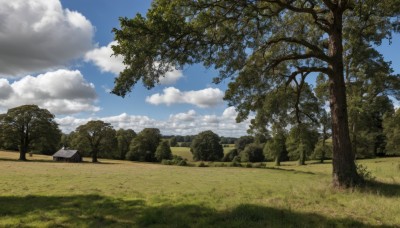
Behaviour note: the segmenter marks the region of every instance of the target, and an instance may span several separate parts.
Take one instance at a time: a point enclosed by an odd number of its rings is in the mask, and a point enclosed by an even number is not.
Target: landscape
[[[0,124],[0,227],[400,227],[400,51],[400,0],[365,1],[357,0],[178,0],[119,1],[99,0],[92,2],[63,0],[0,0]]]

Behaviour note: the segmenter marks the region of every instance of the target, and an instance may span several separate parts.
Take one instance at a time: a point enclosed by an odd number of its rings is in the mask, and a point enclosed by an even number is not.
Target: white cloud
[[[92,40],[94,32],[94,28],[90,22],[80,13],[63,8],[59,0],[0,0],[0,76],[7,77],[21,76],[21,75],[40,72],[62,66],[74,59],[82,57],[86,52],[92,48]]]
[[[117,41],[113,41],[106,46],[99,47],[94,49],[90,51],[85,54],[85,62],[91,62],[99,68],[101,72],[108,72],[117,75],[126,68],[125,67],[122,56],[117,56],[113,55],[112,46],[118,44]],[[174,69],[170,70],[172,71],[167,72],[164,76],[159,79],[159,84],[164,85],[171,85],[176,83],[179,79],[183,77],[182,71]]]
[[[109,72],[114,74],[117,75],[122,71],[123,71],[125,67],[123,63],[123,58],[120,56],[116,56],[112,55],[113,53],[111,46],[118,44],[116,43],[118,42],[114,41],[105,46],[93,49],[85,54],[85,61],[89,62],[93,62],[101,71],[102,72]]]
[[[168,106],[172,104],[191,104],[203,108],[214,107],[223,103],[224,92],[217,88],[207,88],[202,90],[194,91],[181,91],[173,87],[169,87],[164,89],[162,94],[158,93],[152,95],[146,98],[146,102],[156,105],[165,104]]]
[[[236,123],[234,118],[226,118],[226,112],[236,116],[237,112],[232,112],[233,108],[227,108],[222,115],[199,115],[193,109],[185,113],[179,113],[169,116],[169,118],[165,120],[156,120],[146,116],[137,116],[124,113],[120,115],[100,118],[92,118],[80,119],[70,116],[62,118],[55,118],[64,132],[69,132],[75,130],[80,125],[84,124],[88,121],[98,119],[112,124],[115,129],[123,128],[126,129],[132,129],[138,132],[145,128],[159,128],[162,134],[167,135],[194,135],[206,130],[211,130],[221,136],[230,136],[237,137],[248,134],[246,132],[249,125],[249,119],[241,123]]]
[[[5,108],[10,108],[26,104],[35,104],[50,111],[55,114],[70,114],[85,111],[94,112],[100,109],[94,105],[97,98],[93,83],[87,83],[79,71],[57,70],[57,71],[45,73],[37,76],[38,77],[27,76],[10,84],[8,80],[4,79],[0,79],[0,107]]]

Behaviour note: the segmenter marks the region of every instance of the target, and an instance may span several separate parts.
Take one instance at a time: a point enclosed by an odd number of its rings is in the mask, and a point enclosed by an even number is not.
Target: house
[[[82,161],[82,157],[77,150],[70,150],[62,148],[53,155],[53,161],[57,161],[72,162],[80,162]]]

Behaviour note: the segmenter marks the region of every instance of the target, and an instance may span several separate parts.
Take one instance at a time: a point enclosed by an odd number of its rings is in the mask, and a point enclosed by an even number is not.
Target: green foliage
[[[325,146],[323,142],[324,141],[318,141],[318,142],[315,146],[314,150],[311,156],[311,159],[318,160],[320,160],[322,164],[322,162],[327,159],[332,159],[332,155],[333,151],[332,144],[331,142],[325,142]]]
[[[263,149],[264,157],[265,155],[266,160],[273,160],[275,161],[275,165],[279,166],[281,161],[285,160],[285,159],[287,155],[286,144],[286,134],[287,134],[283,129],[274,127],[276,128],[273,129],[274,134],[271,140],[268,141],[265,145]]]
[[[18,145],[20,153],[20,160],[26,160],[26,153],[30,150],[35,150],[41,153],[53,153],[58,148],[61,137],[61,132],[58,127],[58,125],[54,120],[55,116],[46,109],[42,109],[35,105],[25,105],[17,107],[8,110],[6,114],[0,115],[0,137],[4,147],[14,147]]]
[[[155,153],[159,144],[161,141],[161,137],[160,130],[156,128],[145,128],[133,139],[130,145],[130,149],[126,156],[128,160],[137,161],[142,161],[153,162],[157,161],[156,156],[155,158]]]
[[[172,153],[170,148],[169,143],[168,141],[162,141],[158,146],[155,153],[155,156],[158,162],[159,160],[160,162],[165,159],[166,160],[172,159]]]
[[[244,150],[245,147],[249,144],[253,143],[254,141],[254,137],[252,136],[241,136],[240,138],[235,141],[235,147],[239,152],[243,150]]]
[[[111,157],[117,145],[116,136],[116,132],[113,128],[110,123],[106,123],[100,120],[94,120],[87,123],[78,127],[77,128],[74,135],[74,142],[77,146],[76,150],[77,149],[83,152],[85,151],[89,152],[92,157],[92,162],[98,162],[97,158],[100,153],[104,157]]]
[[[242,162],[261,162],[265,160],[265,158],[263,154],[263,149],[261,145],[253,143],[251,143],[246,146],[244,150],[240,152],[241,163]]]
[[[172,137],[171,139],[170,137],[169,144],[171,147],[176,147],[178,145],[177,138],[176,137]]]
[[[136,134],[134,130],[130,129],[124,130],[126,129],[118,129],[116,133],[117,144],[118,152],[119,153],[118,156],[119,159],[124,160],[127,152],[129,151],[129,147],[131,142],[136,136]]]
[[[230,162],[234,159],[233,158],[239,155],[239,153],[237,149],[232,149],[227,153],[225,154],[221,161],[224,162]]]
[[[187,160],[182,158],[182,157],[174,155],[173,155],[171,160],[165,159],[164,158],[161,162],[161,164],[168,165],[186,166],[188,165]]]
[[[364,181],[374,181],[376,179],[371,172],[372,171],[369,171],[367,167],[362,164],[356,164],[357,172]]]
[[[305,124],[299,124],[291,129],[288,136],[286,140],[286,146],[290,160],[298,160],[300,165],[304,165],[307,158],[314,150],[315,145],[318,140],[318,135],[317,131],[310,126]]]
[[[397,109],[395,113],[391,115],[387,115],[384,119],[383,124],[383,131],[385,136],[387,140],[387,146],[386,144],[387,154],[390,155],[400,155],[400,109]]]
[[[206,131],[199,133],[194,139],[191,145],[191,151],[193,155],[193,159],[196,161],[217,161],[221,160],[224,155],[223,152],[223,148],[221,144],[220,145],[220,140],[219,136],[211,131]]]

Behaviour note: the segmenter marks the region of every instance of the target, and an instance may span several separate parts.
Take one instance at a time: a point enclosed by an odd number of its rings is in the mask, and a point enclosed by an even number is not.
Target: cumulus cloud
[[[92,118],[80,119],[70,116],[62,118],[56,118],[56,120],[59,124],[62,130],[67,133],[76,129],[80,125],[84,124],[91,120],[101,120],[112,124],[117,129],[121,128],[126,129],[132,129],[138,132],[145,128],[159,128],[162,134],[167,135],[194,135],[206,130],[211,130],[220,135],[221,136],[228,136],[237,137],[248,134],[246,132],[250,123],[248,120],[241,123],[236,123],[233,116],[237,114],[234,110],[234,108],[228,108],[220,115],[199,115],[193,109],[185,113],[179,113],[171,115],[165,120],[156,120],[147,116],[141,116],[129,115],[125,113],[119,115],[100,118]],[[229,113],[229,119],[228,117],[225,113]]]
[[[59,0],[0,0],[0,75],[4,77],[11,77],[38,72],[64,65],[72,60],[83,56],[86,52],[92,48],[92,39],[94,32],[94,28],[90,22],[79,12],[63,9]]]
[[[99,68],[101,72],[108,72],[117,75],[126,68],[124,64],[123,65],[123,60],[122,56],[117,56],[113,55],[112,46],[118,44],[117,41],[113,41],[106,46],[99,47],[94,49],[90,51],[85,54],[85,62],[91,62]],[[167,72],[164,76],[159,79],[159,84],[164,85],[171,85],[176,83],[179,79],[183,77],[182,71],[174,69],[170,70],[172,71]]]
[[[194,91],[180,91],[179,89],[172,87],[168,87],[163,90],[163,93],[157,93],[150,96],[146,98],[146,102],[156,105],[165,104],[168,106],[172,104],[191,104],[201,108],[205,108],[214,107],[223,103],[224,92],[217,88],[207,88],[202,90]]]
[[[86,82],[79,70],[72,71],[66,70],[57,70],[57,71],[45,73],[37,76],[38,77],[27,76],[12,83],[5,79],[0,79],[0,107],[5,108],[10,108],[26,104],[35,104],[50,111],[55,114],[70,114],[84,111],[95,112],[100,109],[94,105],[97,97],[93,83]]]

